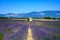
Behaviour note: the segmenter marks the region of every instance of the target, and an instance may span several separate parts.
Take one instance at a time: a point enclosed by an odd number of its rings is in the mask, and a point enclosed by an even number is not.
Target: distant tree
[[[7,19],[7,17],[0,17],[0,19]]]
[[[53,18],[51,19],[55,19],[57,18]]]
[[[51,17],[44,17],[44,19],[51,19]]]

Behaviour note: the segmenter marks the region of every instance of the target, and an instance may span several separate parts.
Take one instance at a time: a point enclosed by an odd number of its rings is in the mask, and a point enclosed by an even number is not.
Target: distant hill
[[[38,18],[49,17],[47,16],[51,17],[55,17],[55,18],[59,15],[60,18],[60,11],[42,11],[40,12],[36,12],[24,13],[16,14],[12,13],[4,14],[0,14],[0,17],[9,17],[22,18],[26,18],[30,17],[34,18]]]

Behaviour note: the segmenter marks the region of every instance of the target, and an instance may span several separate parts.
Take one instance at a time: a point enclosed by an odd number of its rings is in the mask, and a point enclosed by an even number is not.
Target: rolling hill
[[[40,12],[36,12],[24,13],[15,13],[17,14],[12,13],[2,14],[0,14],[0,17],[9,17],[22,18],[26,18],[30,17],[35,18],[39,18],[48,17],[48,16],[53,18],[54,16],[55,18],[58,17],[60,18],[60,11],[42,11]]]

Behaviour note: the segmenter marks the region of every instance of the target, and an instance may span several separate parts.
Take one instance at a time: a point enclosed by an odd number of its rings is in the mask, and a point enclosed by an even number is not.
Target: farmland
[[[26,19],[25,20],[17,20],[17,19],[0,19],[0,33],[2,33],[3,36],[3,39],[2,40],[27,40],[28,28],[29,28],[29,25],[32,31],[32,37],[33,37],[33,40],[60,40],[60,21],[59,20],[48,20],[46,19],[46,20],[43,19],[43,20],[40,19],[39,21],[38,19],[33,20],[32,22],[28,22]],[[1,40],[1,39],[0,40]]]

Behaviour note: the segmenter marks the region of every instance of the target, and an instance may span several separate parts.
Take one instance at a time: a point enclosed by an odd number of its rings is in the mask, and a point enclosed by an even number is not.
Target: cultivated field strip
[[[38,20],[34,20],[31,22],[26,21],[22,20],[0,20],[0,32],[2,32],[3,33],[5,37],[4,36],[4,40],[27,40],[28,27],[30,26],[32,30],[32,34],[34,35],[32,35],[34,40],[60,40],[60,35],[59,37],[60,33],[60,21],[44,21]]]

